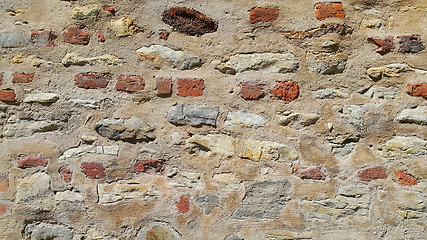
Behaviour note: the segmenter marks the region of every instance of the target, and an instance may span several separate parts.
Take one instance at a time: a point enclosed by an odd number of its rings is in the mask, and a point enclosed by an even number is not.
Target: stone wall
[[[424,47],[427,36],[427,0],[344,0],[340,2],[323,2],[312,0],[236,0],[230,1],[112,0],[1,0],[0,8],[0,239],[215,239],[225,240],[256,239],[427,239],[427,52]]]

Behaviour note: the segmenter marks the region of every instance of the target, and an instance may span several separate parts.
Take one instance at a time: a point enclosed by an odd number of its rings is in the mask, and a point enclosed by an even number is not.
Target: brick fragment
[[[145,87],[145,83],[142,77],[141,76],[133,75],[122,75],[117,77],[118,80],[116,84],[116,90],[131,92],[136,92],[144,89]]]
[[[22,169],[34,167],[43,166],[43,167],[47,165],[48,163],[48,161],[44,156],[40,155],[31,155],[27,156],[18,158],[17,162],[18,164],[18,168],[22,168]]]
[[[340,2],[321,2],[315,4],[316,14],[316,19],[321,20],[323,20],[327,18],[338,18],[342,19],[345,17],[345,13],[343,9],[343,4]]]
[[[204,88],[205,88],[203,79],[181,78],[177,79],[178,95],[183,96],[194,96],[192,97],[202,96]]]
[[[296,166],[292,167],[292,173],[296,175],[302,179],[321,180],[325,180],[325,175],[322,170],[321,167],[315,166],[308,166],[310,167],[302,166]]]
[[[64,40],[66,43],[75,44],[85,45],[89,44],[90,38],[89,33],[87,29],[83,27],[84,28],[78,27],[66,27],[63,32]]]
[[[383,55],[390,52],[394,49],[394,38],[392,37],[370,37],[366,39],[372,42],[379,47],[376,51],[378,53],[382,55]]]
[[[7,192],[9,188],[9,181],[8,176],[0,176],[0,192]]]
[[[371,167],[358,171],[358,174],[359,180],[364,181],[369,181],[377,179],[385,179],[387,176],[386,171],[386,167],[382,166],[374,166],[376,167]]]
[[[240,90],[240,95],[243,99],[248,100],[255,100],[260,98],[264,95],[264,91],[263,91],[265,84],[265,83],[258,81],[245,81],[247,82],[242,82],[239,84],[241,91]]]
[[[0,74],[0,85],[2,85],[4,80],[4,74],[2,71]]]
[[[170,78],[158,77],[160,78],[156,78],[156,83],[157,95],[162,96],[170,96],[172,92],[172,79]]]
[[[137,163],[135,167],[135,172],[138,173],[157,174],[163,174],[165,169],[164,162],[165,161],[157,160],[149,160],[145,161],[142,161]]]
[[[14,102],[16,98],[16,94],[15,94],[14,90],[0,90],[0,101],[9,102]]]
[[[291,101],[295,100],[299,95],[299,86],[296,82],[292,81],[276,81],[276,86],[272,89],[270,91],[271,94],[273,94],[273,98],[275,98],[290,102]]]
[[[60,174],[63,181],[67,183],[71,182],[72,180],[73,175],[73,171],[70,168],[66,167],[61,167],[59,171]]]
[[[268,22],[273,22],[278,19],[279,13],[279,8],[277,7],[255,7],[249,11],[250,18],[250,22],[253,24],[259,22],[265,23]]]
[[[180,196],[180,198],[176,205],[177,208],[179,213],[185,213],[189,212],[190,208],[190,196],[184,195],[182,196]]]
[[[399,46],[399,51],[403,53],[417,53],[423,51],[425,48],[425,46],[421,39],[421,36],[419,35],[404,35],[402,36],[398,36],[400,47]]]
[[[99,32],[97,33],[96,34],[97,38],[98,36],[98,41],[101,42],[105,42],[105,38],[104,34],[103,34]]]
[[[57,35],[54,31],[50,30],[47,30],[41,29],[39,30],[32,30],[31,35],[31,40],[33,41],[33,45],[37,47],[54,47],[56,46],[55,41],[57,37]]]
[[[109,76],[104,74],[90,73],[80,73],[75,76],[75,82],[76,86],[80,88],[91,89],[106,88],[110,80]]]
[[[218,27],[217,23],[211,18],[202,13],[190,8],[182,7],[175,7],[168,10],[165,10],[162,17],[162,21],[172,26],[174,30],[183,33],[193,36],[200,36],[204,34],[209,33],[216,32]]]
[[[160,29],[159,35],[160,39],[167,40],[170,34],[167,30],[162,29],[161,31]]]
[[[103,5],[102,8],[104,11],[108,11],[109,12],[114,16],[116,12],[113,6],[109,6]]]
[[[406,93],[411,96],[420,96],[426,98],[427,98],[427,83],[412,83],[414,84],[409,84],[407,85],[407,89]]]
[[[11,213],[12,202],[6,201],[0,201],[0,216],[10,215]]]
[[[394,176],[393,181],[401,185],[406,186],[416,185],[418,182],[415,178],[407,173],[407,171],[399,170],[398,169],[395,173],[395,178]]]
[[[35,73],[34,72],[32,73],[15,73],[12,80],[12,83],[29,83],[33,81]]]
[[[100,162],[82,162],[80,165],[81,171],[89,178],[96,179],[100,179],[105,177],[105,169],[102,163]]]

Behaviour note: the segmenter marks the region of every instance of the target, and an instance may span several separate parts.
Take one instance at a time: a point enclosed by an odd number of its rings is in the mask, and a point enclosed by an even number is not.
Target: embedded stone
[[[0,47],[4,48],[8,48],[25,47],[29,42],[29,36],[26,35],[28,34],[16,32],[0,32]]]
[[[177,51],[167,47],[159,45],[152,45],[149,47],[143,47],[137,50],[136,53],[140,60],[152,62],[153,66],[159,69],[172,67],[181,70],[190,70],[199,67],[203,64],[203,61],[198,57],[182,51]]]
[[[178,104],[174,106],[169,110],[167,114],[167,121],[173,124],[197,126],[200,125],[207,125],[216,126],[216,122],[219,112],[219,108],[205,105],[197,105],[189,104],[181,103],[183,104]]]
[[[15,55],[8,61],[12,64],[27,64],[33,66],[33,67],[48,66],[52,65],[52,62],[47,61],[39,58],[33,55],[28,55],[19,54]]]
[[[178,213],[188,213],[190,210],[190,196],[184,195],[182,196],[180,196],[180,198],[176,205],[176,206],[178,209]]]
[[[141,76],[133,75],[121,75],[117,77],[116,90],[131,92],[135,92],[143,90],[145,87],[145,83],[142,77]]]
[[[30,224],[26,226],[23,232],[26,235],[28,235],[28,239],[41,240],[49,239],[62,240],[72,240],[73,238],[73,234],[72,230],[64,226],[60,225],[45,223],[41,223],[36,225],[34,224]]]
[[[386,167],[382,166],[377,166],[375,167],[371,167],[358,171],[358,176],[361,181],[369,181],[377,179],[384,179],[387,177],[386,170],[387,170]]]
[[[181,78],[177,79],[177,86],[178,92],[177,94],[181,96],[191,96],[195,97],[203,95],[203,91],[205,87],[204,81],[203,79],[189,78]]]
[[[55,41],[57,37],[57,35],[54,31],[45,29],[42,29],[38,30],[32,30],[31,35],[31,39],[35,47],[54,47],[56,46]]]
[[[240,158],[249,159],[256,162],[261,161],[281,161],[279,162],[288,161],[292,161],[298,159],[298,151],[286,145],[274,142],[266,141],[258,141],[250,139],[245,141],[240,153],[239,154]]]
[[[213,211],[215,207],[220,207],[220,199],[218,195],[210,194],[206,194],[208,195],[201,195],[196,198],[195,203],[202,209],[204,214],[206,215],[210,215],[212,211]]]
[[[14,90],[0,90],[0,101],[9,102],[14,102],[16,98],[16,95]]]
[[[413,123],[423,125],[427,125],[427,106],[418,106],[417,108],[413,109],[405,109],[401,112],[400,112],[396,118],[397,121],[401,123]]]
[[[375,100],[380,99],[386,100],[390,100],[395,99],[398,93],[398,88],[394,87],[371,87],[364,95],[371,98]]]
[[[390,140],[385,143],[383,147],[379,150],[379,154],[386,158],[408,158],[412,157],[421,156],[427,154],[427,141],[422,139],[415,136],[406,137],[402,136],[395,136]]]
[[[287,38],[292,39],[314,38],[318,38],[324,35],[329,34],[334,34],[343,35],[341,36],[349,35],[352,33],[353,29],[348,26],[344,24],[334,23],[329,23],[327,24],[322,24],[320,27],[305,31],[287,32],[284,34]]]
[[[340,2],[321,2],[315,4],[316,14],[316,19],[319,20],[323,20],[327,18],[337,18],[342,19],[345,17],[345,13],[343,9],[343,4]]]
[[[200,135],[196,134],[186,140],[186,145],[188,149],[189,149],[191,153],[206,154],[211,157],[217,156],[222,159],[232,158],[235,154],[236,148],[236,139],[232,137],[226,135],[218,134],[210,135],[212,134],[204,135]]]
[[[40,155],[30,155],[25,157],[21,157],[17,160],[18,166],[18,168],[24,168],[22,169],[28,168],[41,166],[44,167],[48,164],[48,161],[44,156]]]
[[[211,18],[200,12],[190,8],[182,7],[175,7],[164,11],[162,17],[162,21],[169,25],[173,27],[174,31],[176,31],[192,36],[200,36],[204,34],[209,33],[216,32],[218,27],[217,23]]]
[[[78,192],[75,192],[67,190],[63,192],[57,192],[55,195],[55,200],[58,201],[79,202],[83,202],[85,199],[85,198],[82,194]]]
[[[113,35],[119,37],[123,37],[127,36],[132,35],[140,31],[140,29],[133,24],[133,19],[129,17],[122,17],[122,18],[110,21],[110,25],[109,32]]]
[[[10,123],[6,124],[3,128],[3,136],[8,137],[19,137],[30,136],[34,134],[34,133],[45,132],[53,131],[58,129],[61,125],[59,122],[55,121],[50,122],[48,121],[35,121],[21,120],[15,123]]]
[[[157,189],[149,184],[147,184],[146,180],[140,179],[133,179],[131,180],[121,180],[114,183],[104,183],[98,184],[99,203],[104,204],[117,202],[126,199],[143,199],[147,200],[159,195]]]
[[[93,89],[106,88],[111,78],[110,76],[105,74],[91,73],[80,73],[75,76],[75,83],[77,87],[82,88],[89,89]]]
[[[170,96],[172,92],[172,80],[173,79],[169,78],[159,77],[161,78],[156,78],[156,83],[157,95],[162,96]]]
[[[103,162],[81,162],[80,165],[81,170],[86,176],[87,177],[93,179],[100,179],[105,177],[105,169],[102,163]]]
[[[317,99],[334,99],[338,98],[345,99],[349,97],[349,94],[338,89],[326,88],[324,89],[320,89],[314,92],[313,93],[313,97]]]
[[[74,27],[68,27],[64,29],[63,34],[64,38],[64,42],[72,44],[87,45],[88,45],[90,40],[89,33],[87,29],[88,28]]]
[[[262,116],[255,114],[251,113],[247,110],[238,110],[240,111],[230,112],[228,113],[227,118],[224,124],[227,126],[235,126],[253,128],[257,128],[265,126],[266,122],[266,121]]]
[[[31,83],[34,79],[34,77],[35,73],[18,73],[18,72],[14,74],[12,81],[12,83]]]
[[[149,224],[141,229],[136,237],[136,240],[153,240],[157,239],[172,240],[181,240],[182,238],[180,234],[174,229],[165,223],[161,222],[155,222]]]
[[[31,103],[35,102],[44,103],[51,103],[55,102],[59,99],[59,95],[54,93],[48,93],[34,92],[26,95],[23,101],[26,103]]]
[[[315,124],[320,118],[321,117],[317,114],[296,113],[291,113],[291,114],[284,116],[279,116],[279,124],[286,126],[292,127],[298,129],[299,129]]]
[[[310,72],[318,74],[327,75],[342,73],[345,69],[347,62],[347,55],[341,54],[339,53],[335,54],[321,53],[317,54],[309,53],[307,55],[307,61]]]
[[[293,167],[292,168],[292,173],[296,175],[302,179],[321,180],[325,180],[325,175],[322,170],[321,167],[315,166],[295,166]]]
[[[129,141],[142,140],[147,141],[154,140],[156,137],[154,131],[157,128],[136,117],[130,118],[124,118],[118,119],[110,118],[104,119],[96,123],[94,127],[97,132],[102,136],[114,140],[122,140]]]
[[[381,29],[386,25],[386,21],[385,21],[381,19],[362,19],[361,26],[360,24],[360,29],[368,29],[366,28],[373,29]]]
[[[50,176],[44,173],[38,172],[40,173],[35,173],[31,175],[18,180],[17,184],[17,188],[15,200],[18,203],[22,201],[26,201],[45,196],[48,191],[50,187]]]
[[[72,11],[73,18],[78,20],[93,19],[97,19],[100,12],[99,6],[95,4],[89,4],[87,5],[74,7]]]
[[[239,83],[240,89],[241,89],[240,94],[241,97],[246,100],[255,100],[260,98],[264,95],[264,91],[263,91],[265,84],[264,82],[256,81],[244,81]]]
[[[410,186],[418,184],[419,180],[418,182],[417,179],[412,176],[406,171],[401,170],[397,170],[395,173],[395,176],[393,177],[393,181],[401,185],[406,186]]]
[[[107,65],[114,65],[121,66],[124,61],[116,56],[108,54],[100,55],[102,56],[90,57],[82,57],[75,53],[67,53],[61,61],[62,64],[67,67],[72,65],[83,66],[87,64],[94,65],[92,64],[99,63]]]

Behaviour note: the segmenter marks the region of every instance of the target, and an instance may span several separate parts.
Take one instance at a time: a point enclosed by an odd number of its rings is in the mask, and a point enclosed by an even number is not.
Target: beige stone
[[[61,63],[65,66],[75,65],[82,66],[87,64],[91,64],[99,63],[107,65],[113,65],[122,66],[124,60],[121,59],[116,56],[108,54],[100,55],[102,56],[90,57],[84,57],[80,56],[76,53],[67,53],[61,61]]]
[[[137,198],[142,200],[151,198],[159,195],[159,194],[156,188],[152,186],[142,179],[134,179],[132,180],[122,180],[115,183],[110,184],[106,183],[98,184],[99,202],[104,204],[107,203],[113,203],[121,200],[128,199],[133,199]]]
[[[122,18],[110,21],[110,26],[109,30],[112,35],[119,37],[123,37],[127,36],[132,35],[140,31],[141,30],[137,27],[133,25],[133,19],[129,17],[122,17]]]
[[[17,203],[30,200],[44,197],[45,195],[48,191],[50,187],[50,176],[44,173],[35,173],[35,174],[25,177],[19,180],[18,180],[16,196],[15,200]]]
[[[298,152],[294,149],[286,145],[274,142],[266,141],[259,141],[250,139],[245,141],[244,140],[244,144],[239,155],[242,158],[249,159],[256,162],[261,161],[292,161],[298,159]]]
[[[218,134],[210,134],[206,135],[195,135],[186,140],[186,145],[188,149],[189,149],[191,153],[206,154],[209,156],[215,156],[224,159],[230,158],[235,155],[236,147],[236,140],[232,137],[226,135]]]
[[[399,157],[408,158],[417,156],[422,155],[427,153],[427,141],[420,138],[414,136],[408,137],[400,136],[396,136],[385,143],[381,150],[379,152],[380,155],[386,158],[397,158]]]

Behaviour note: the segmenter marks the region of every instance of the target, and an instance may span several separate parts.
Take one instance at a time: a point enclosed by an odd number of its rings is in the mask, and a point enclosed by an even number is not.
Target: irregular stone
[[[17,188],[15,200],[18,203],[24,201],[30,200],[41,197],[44,197],[45,195],[48,191],[50,187],[50,178],[48,174],[42,173],[38,172],[40,173],[34,173],[34,174],[23,178],[18,180],[17,184]]]
[[[349,94],[338,89],[326,88],[324,89],[320,89],[314,92],[313,93],[313,97],[317,99],[334,99],[338,98],[345,99],[349,97]]]
[[[289,115],[283,116],[278,116],[279,118],[279,124],[286,126],[292,127],[298,129],[299,129],[315,124],[320,118],[321,117],[317,114],[296,113],[295,113],[290,113]]]
[[[136,53],[140,60],[145,61],[151,61],[155,67],[159,69],[172,67],[181,70],[190,70],[202,66],[203,62],[199,57],[190,54],[182,51],[177,51],[167,47],[159,45],[152,45],[149,47],[143,47],[137,50]]]
[[[408,137],[400,136],[394,136],[391,140],[387,141],[379,152],[380,155],[386,158],[408,158],[417,156],[421,156],[427,154],[427,141],[422,139],[415,136]]]
[[[23,101],[26,103],[31,103],[35,102],[44,103],[51,103],[55,102],[59,99],[59,95],[54,93],[48,93],[35,92],[27,94]]]
[[[86,99],[70,99],[69,101],[74,105],[81,106],[89,108],[96,109],[100,108],[100,102],[96,100]]]
[[[353,29],[344,24],[334,23],[330,23],[326,24],[322,24],[320,27],[313,29],[305,31],[289,32],[288,32],[284,34],[287,38],[292,39],[314,38],[318,38],[324,35],[329,34],[335,34],[344,35],[342,36],[348,35],[352,33]]]
[[[237,126],[242,127],[257,128],[265,126],[266,122],[266,121],[262,116],[255,114],[251,113],[247,110],[238,110],[240,111],[230,112],[228,113],[227,118],[224,124],[227,126]]]
[[[397,204],[399,209],[404,210],[425,211],[427,206],[426,207],[425,199],[421,194],[414,192],[404,191],[402,191],[395,195]]]
[[[294,240],[307,239],[311,239],[313,238],[313,234],[310,232],[294,232],[286,230],[275,230],[267,233],[267,240]]]
[[[413,109],[405,109],[401,112],[400,112],[396,118],[397,121],[401,123],[413,123],[423,125],[427,125],[427,106],[418,106],[417,108]]]
[[[89,4],[87,5],[74,7],[72,11],[73,18],[78,20],[93,19],[97,19],[100,12],[99,6],[95,4]]]
[[[96,151],[96,146],[88,145],[86,146],[82,146],[74,148],[69,149],[64,152],[58,159],[60,161],[62,161],[70,158],[82,156],[82,155],[87,153]]]
[[[99,203],[104,204],[117,202],[126,199],[147,199],[152,198],[159,195],[158,191],[152,186],[146,183],[146,180],[140,179],[134,179],[132,180],[121,180],[114,183],[104,183],[98,184]]]
[[[105,177],[105,169],[102,163],[103,162],[81,162],[80,165],[81,170],[86,176],[87,177],[93,179],[100,179]]]
[[[337,52],[339,48],[339,44],[336,42],[332,40],[329,40],[322,43],[322,50],[328,52]]]
[[[280,214],[282,209],[285,205],[288,199],[288,195],[290,190],[291,185],[288,181],[284,180],[285,181],[278,181],[274,182],[272,181],[258,182],[245,184],[245,190],[246,194],[241,204],[232,215],[232,218],[239,219],[251,217],[256,218],[269,218],[271,219],[278,218]]]
[[[177,86],[178,92],[177,94],[181,96],[191,96],[195,97],[203,95],[203,91],[205,87],[204,81],[203,79],[189,78],[181,78],[177,79]]]
[[[309,53],[307,55],[307,61],[309,69],[312,73],[327,75],[342,73],[345,69],[347,61],[347,56],[339,53],[335,54],[321,53],[317,54]]]
[[[239,154],[241,158],[249,159],[256,162],[261,161],[292,161],[298,159],[298,152],[294,149],[286,145],[268,141],[258,141],[250,139],[244,142],[244,145]]]
[[[41,223],[36,225],[34,224],[30,224],[25,227],[24,232],[25,235],[29,235],[30,240],[31,239],[38,240],[50,239],[61,240],[71,240],[73,239],[73,235],[72,230],[64,226],[46,223]]]
[[[3,129],[3,136],[8,137],[21,137],[30,136],[34,134],[34,133],[43,132],[47,132],[56,130],[62,125],[58,122],[54,121],[55,122],[41,121],[36,121],[20,120],[19,122],[10,124],[6,124]]]
[[[339,117],[345,120],[345,121],[358,128],[362,128],[364,123],[363,120],[362,116],[365,114],[366,110],[366,105],[345,105],[343,106],[335,106],[334,105],[333,110],[339,113]]]
[[[165,223],[159,222],[155,222],[149,224],[141,229],[136,237],[136,240],[152,240],[156,239],[173,240],[180,240],[182,239],[180,234],[175,230],[171,227]]]
[[[212,179],[216,182],[221,184],[228,185],[235,184],[239,184],[241,181],[235,174],[231,173],[221,173],[219,174],[215,174]]]
[[[383,179],[387,178],[386,169],[387,171],[386,167],[382,166],[376,166],[374,167],[369,167],[365,169],[359,170],[358,173],[359,180],[364,181],[369,181],[377,179]]]
[[[26,36],[28,35],[24,33],[12,32],[0,32],[0,47],[4,48],[8,48],[25,47],[29,42],[29,36]]]
[[[299,67],[299,62],[296,58],[292,53],[254,53],[250,54],[239,54],[231,56],[227,62],[223,63],[218,61],[212,62],[215,68],[223,73],[231,74],[247,72],[248,71],[257,71],[263,73],[290,73],[295,72]]]
[[[276,85],[272,90],[271,88],[270,93],[274,96],[271,98],[279,99],[285,101],[291,102],[299,97],[299,84],[293,81],[276,81]]]
[[[178,213],[188,213],[190,210],[190,196],[184,195],[182,195],[176,205],[176,206],[178,209]]]
[[[419,181],[417,181],[417,179],[407,173],[407,171],[399,170],[398,169],[395,173],[395,176],[393,177],[393,181],[399,184],[404,186],[408,186],[417,185]]]
[[[403,35],[405,36],[400,36],[398,37],[400,46],[399,51],[403,53],[417,53],[423,51],[425,48],[425,46],[421,39],[421,36],[419,35]]]
[[[57,35],[54,31],[45,29],[42,29],[38,30],[32,30],[31,35],[31,40],[33,41],[33,45],[36,47],[55,47],[56,45],[55,41],[57,37]]]
[[[427,71],[422,70],[410,67],[410,66],[404,63],[400,64],[398,63],[394,63],[396,64],[391,64],[379,67],[368,68],[367,72],[368,76],[372,78],[375,81],[379,80],[383,77],[381,76],[392,77],[397,77],[400,75],[397,73],[408,72],[414,72],[420,74],[426,74],[427,72]]]
[[[92,57],[82,57],[75,53],[67,53],[61,61],[62,64],[67,67],[72,65],[83,66],[87,64],[94,65],[92,64],[98,63],[108,65],[114,65],[121,66],[124,61],[120,59],[116,56],[108,54],[100,55],[102,56]]]
[[[87,29],[88,28],[80,27],[68,27],[64,29],[63,34],[64,38],[64,42],[72,44],[87,45],[88,45],[90,40],[89,33]]]
[[[378,99],[391,100],[396,98],[398,92],[398,88],[394,87],[373,87],[369,89],[364,95],[373,99],[376,100]]]
[[[91,73],[80,73],[75,76],[75,82],[76,86],[80,88],[91,89],[106,88],[111,78],[110,76],[105,74]]]
[[[253,24],[259,22],[265,23],[268,22],[273,22],[278,19],[279,13],[279,8],[277,7],[255,7],[249,11],[250,18],[250,22]]]
[[[378,53],[382,55],[383,55],[390,52],[394,49],[394,37],[381,37],[383,38],[377,37],[370,37],[366,39],[372,42],[379,47],[376,51]]]
[[[219,207],[221,206],[220,201],[220,199],[218,195],[210,194],[206,194],[208,195],[202,195],[197,197],[195,201],[196,204],[202,209],[204,214],[206,215],[210,215],[212,211],[213,211],[215,207]]]
[[[216,120],[218,116],[219,112],[219,108],[210,106],[202,105],[196,105],[181,103],[183,104],[178,104],[174,106],[169,110],[167,114],[167,121],[173,124],[197,126],[200,125],[207,125],[216,126]]]
[[[135,92],[143,90],[145,87],[145,83],[142,77],[137,75],[119,75],[121,76],[117,76],[116,90],[131,92]]]
[[[156,127],[150,125],[144,121],[136,117],[133,117],[129,119],[122,118],[120,119],[107,118],[100,121],[95,124],[94,128],[101,136],[106,137],[113,140],[124,140],[129,141],[142,140],[147,141],[154,140],[156,137],[154,131]]]
[[[368,29],[366,28],[375,29],[381,29],[386,25],[386,21],[385,21],[381,19],[362,19],[361,26],[360,24],[360,29]]]
[[[200,135],[196,134],[186,140],[186,145],[190,152],[191,153],[206,154],[211,157],[215,157],[216,156],[222,159],[230,158],[234,157],[236,149],[236,139],[232,137],[226,135],[218,134],[210,135],[212,134],[204,135]]]
[[[42,155],[28,155],[30,156],[20,157],[19,157],[17,161],[18,165],[18,168],[24,168],[22,169],[28,168],[41,166],[45,167],[48,163],[48,160]]]
[[[162,17],[162,21],[172,26],[174,30],[191,36],[200,36],[204,34],[209,33],[216,32],[218,27],[217,23],[211,18],[207,16],[200,12],[190,8],[182,7],[175,7],[164,11]]]
[[[74,192],[69,190],[67,190],[63,192],[57,192],[55,195],[55,200],[57,201],[61,201],[78,202],[82,202],[86,199],[85,198],[82,194],[78,192]]]
[[[165,162],[161,160],[145,160],[147,161],[143,161],[137,162],[137,163],[135,167],[135,173],[139,173],[156,174],[163,174],[165,169]]]
[[[122,17],[122,18],[110,21],[110,25],[109,32],[113,35],[119,37],[123,37],[135,34],[136,33],[141,31],[138,27],[134,26],[133,21],[133,19],[129,17]]]
[[[292,167],[292,173],[303,179],[321,180],[325,180],[325,175],[322,170],[321,167],[315,166],[296,166]]]
[[[263,90],[265,86],[265,84],[264,82],[256,81],[243,81],[239,83],[240,89],[241,89],[240,94],[241,97],[246,100],[255,100],[260,98],[264,95],[264,91]]]
[[[327,18],[338,18],[342,19],[345,17],[345,13],[343,9],[343,4],[340,2],[321,2],[315,4],[316,14],[316,19],[319,20],[323,20]]]
[[[4,80],[4,73],[2,72],[0,72],[0,85],[2,85]]]
[[[48,66],[52,64],[52,63],[36,57],[37,56],[29,55],[17,54],[12,57],[9,62],[12,64],[26,64],[30,65],[34,67],[39,67],[43,65]]]
[[[407,85],[407,89],[406,93],[411,96],[420,96],[426,98],[427,98],[427,83],[412,83],[414,84],[409,84]]]

